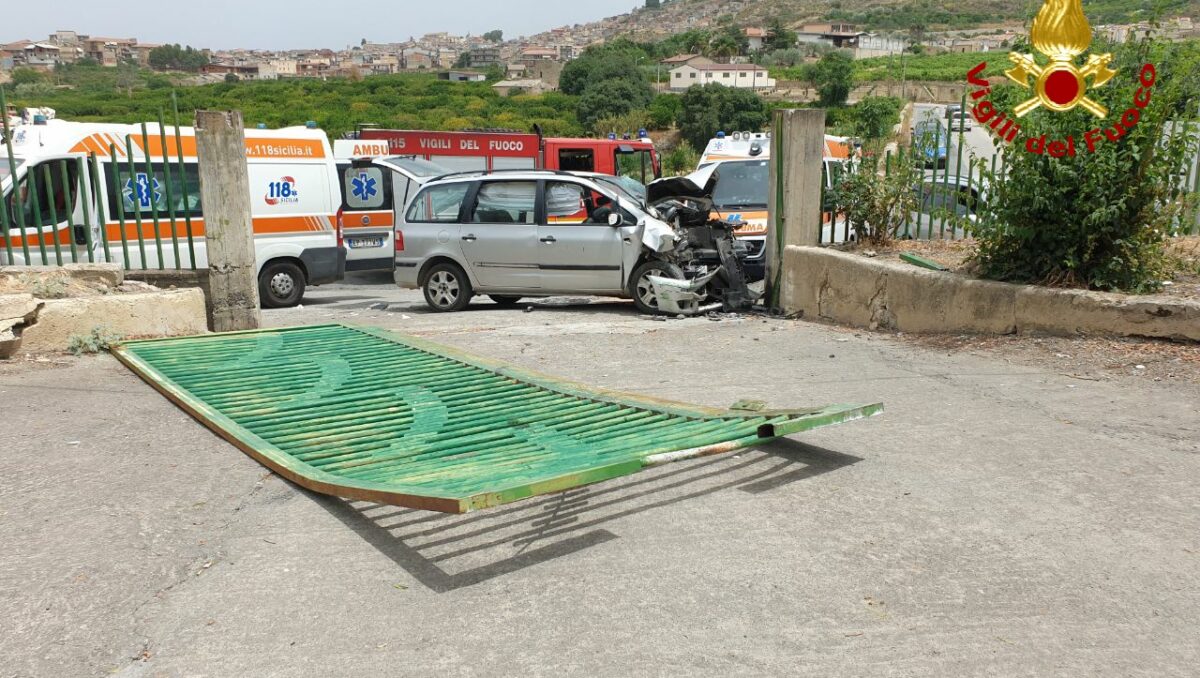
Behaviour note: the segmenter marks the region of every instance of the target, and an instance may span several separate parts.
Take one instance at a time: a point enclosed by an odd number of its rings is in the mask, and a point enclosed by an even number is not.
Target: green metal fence
[[[976,219],[985,218],[990,177],[1002,177],[1004,171],[1003,154],[998,151],[988,159],[967,150],[965,125],[958,121],[957,130],[947,121],[944,127],[941,118],[925,118],[937,122],[926,128],[929,132],[921,136],[915,131],[912,145],[885,152],[883,158],[865,158],[848,166],[833,164],[831,177],[827,165],[823,183],[823,210],[819,244],[828,245],[850,242],[857,238],[856,228],[844,215],[838,213],[832,198],[840,181],[849,173],[865,171],[880,172],[886,176],[918,166],[922,171],[911,183],[917,209],[903,211],[902,222],[895,235],[903,239],[958,239],[970,237]],[[1179,174],[1176,194],[1200,194],[1200,153],[1196,153]],[[1185,222],[1176,224],[1171,235],[1200,235],[1200,213]],[[1175,123],[1171,133],[1183,130],[1197,139],[1193,146],[1200,146],[1200,123]],[[966,96],[961,99],[962,110],[967,110]]]
[[[2,175],[13,178],[0,210],[0,232],[3,236],[5,265],[59,266],[73,262],[117,262],[127,270],[196,270],[197,264],[196,240],[204,234],[193,219],[201,217],[196,163],[185,161],[176,97],[172,93],[171,104],[174,126],[166,127],[161,110],[154,130],[143,122],[138,130],[124,136],[120,143],[100,143],[93,134],[89,142],[80,141],[89,151],[63,154],[49,159],[23,158],[13,143],[18,131],[10,126],[6,93],[0,88],[3,142]],[[36,125],[23,128],[26,134],[35,133]]]

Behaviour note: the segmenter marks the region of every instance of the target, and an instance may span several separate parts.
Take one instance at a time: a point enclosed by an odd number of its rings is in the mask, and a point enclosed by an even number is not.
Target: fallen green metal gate
[[[729,451],[789,434],[878,414],[882,405],[833,406],[797,411],[717,410],[592,389],[468,355],[432,343],[371,328],[327,325],[171,339],[127,342],[113,350],[117,357],[145,380],[213,430],[268,467],[296,483],[317,492],[415,508],[460,513],[622,476],[669,461]]]

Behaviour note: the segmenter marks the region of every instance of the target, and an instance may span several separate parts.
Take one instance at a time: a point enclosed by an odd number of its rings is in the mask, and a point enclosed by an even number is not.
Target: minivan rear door
[[[535,289],[541,286],[538,264],[538,186],[536,181],[486,181],[478,184],[472,194],[468,196],[469,206],[460,229],[462,251],[480,286],[495,289]]]

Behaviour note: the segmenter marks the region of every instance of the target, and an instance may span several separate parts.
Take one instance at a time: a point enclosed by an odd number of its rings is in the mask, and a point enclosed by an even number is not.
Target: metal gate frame
[[[840,405],[800,410],[766,410],[755,404],[739,405],[747,409],[718,409],[690,405],[590,387],[517,368],[409,336],[398,335],[382,329],[335,324],[126,342],[111,349],[115,356],[150,385],[222,437],[276,473],[307,489],[340,497],[450,513],[462,513],[624,476],[663,463],[728,452],[795,433],[880,414],[883,405]],[[677,426],[707,425],[702,444],[688,445],[688,435],[673,434],[672,443],[655,445],[655,440],[635,439],[629,451],[614,451],[615,459],[569,472],[532,477],[497,474],[494,484],[465,493],[431,491],[429,485],[418,486],[400,472],[384,481],[365,481],[329,473],[291,455],[169,377],[153,358],[139,353],[156,354],[179,369],[195,366],[189,350],[216,356],[222,342],[266,335],[285,335],[303,332],[335,337],[355,333],[397,344],[421,360],[433,360],[447,370],[469,368],[468,373],[507,387],[535,387],[543,397],[577,406],[633,408],[607,423],[615,433],[628,415],[649,413]],[[504,460],[492,458],[483,449],[454,454],[453,463],[461,465],[466,457],[478,457],[481,469]],[[570,455],[581,451],[544,448],[551,457],[570,461]],[[211,382],[197,377],[192,388],[205,388]],[[244,385],[238,374],[230,382]],[[297,411],[284,412],[295,419]]]

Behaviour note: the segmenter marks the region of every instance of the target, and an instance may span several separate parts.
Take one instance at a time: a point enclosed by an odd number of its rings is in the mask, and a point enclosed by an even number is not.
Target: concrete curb
[[[787,246],[784,255],[786,275],[781,297],[785,312],[873,329],[893,329],[910,332],[957,332],[1003,334],[1035,332],[1058,335],[1092,334],[1164,338],[1200,341],[1200,302],[1153,295],[1138,296],[1012,284],[968,278],[958,274],[927,270],[903,263],[873,259],[824,248]]]

